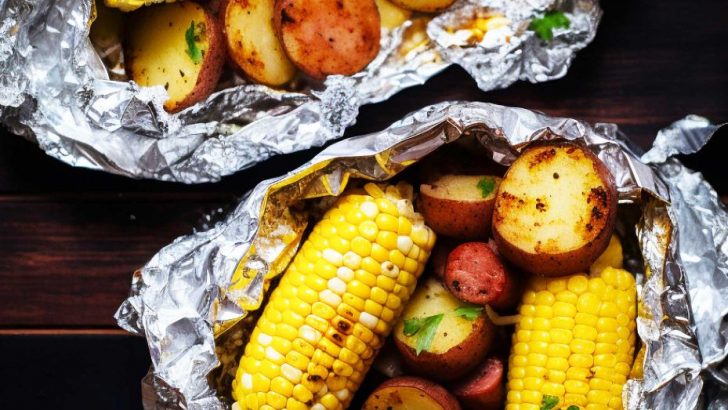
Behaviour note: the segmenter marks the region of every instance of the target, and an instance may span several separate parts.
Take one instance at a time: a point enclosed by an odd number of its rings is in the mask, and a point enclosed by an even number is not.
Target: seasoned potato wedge
[[[420,185],[420,201],[421,211],[428,225],[439,234],[461,239],[487,238],[490,234],[492,212],[496,193],[501,179],[493,176],[479,175],[443,175],[430,183]]]
[[[491,345],[494,329],[486,314],[482,309],[459,301],[436,279],[430,278],[419,285],[403,312],[402,318],[395,327],[394,332],[395,344],[402,354],[406,367],[416,374],[436,380],[443,381],[456,379],[475,367],[486,356]],[[423,323],[422,328],[412,335],[412,325]],[[426,342],[428,328],[435,334]],[[471,316],[464,315],[463,309],[470,310]],[[430,322],[429,318],[439,319],[439,323]],[[418,346],[422,349],[418,354],[417,350]],[[436,318],[441,315],[441,319]]]
[[[279,86],[290,81],[295,74],[296,69],[285,53],[273,25],[273,13],[275,0],[228,0],[224,10],[224,28],[228,52],[233,62],[249,77],[257,82],[273,86]]]
[[[129,15],[125,52],[128,72],[133,80],[143,86],[163,85],[170,96],[164,105],[167,111],[175,112],[190,106],[206,98],[213,90],[220,76],[224,62],[224,47],[221,29],[215,17],[195,2],[187,1],[143,8]]]
[[[380,43],[380,22],[378,10],[374,0],[276,0],[274,22],[286,52],[293,63],[306,74],[316,79],[322,79],[331,74],[351,75],[363,69],[379,53]]]
[[[392,0],[395,4],[399,6],[413,11],[426,12],[435,12],[440,11],[448,7],[453,4],[455,0]]]
[[[381,26],[391,30],[392,29],[397,27],[404,23],[410,17],[412,13],[410,10],[404,9],[399,7],[388,0],[375,0],[380,16]]]
[[[456,398],[443,387],[425,379],[405,376],[391,379],[378,386],[367,399],[361,410],[409,410],[413,409],[422,410],[460,410],[461,408]]]
[[[612,175],[603,163],[587,148],[571,142],[551,142],[532,146],[525,150],[509,169],[499,187],[493,215],[493,235],[500,253],[515,265],[532,273],[550,276],[557,276],[586,271],[608,245],[615,224],[618,198]]]

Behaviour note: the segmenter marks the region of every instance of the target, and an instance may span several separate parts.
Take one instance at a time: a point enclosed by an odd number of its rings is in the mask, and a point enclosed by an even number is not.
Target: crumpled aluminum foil
[[[484,90],[506,87],[518,79],[539,82],[560,78],[565,74],[575,54],[594,38],[601,15],[597,0],[461,0],[425,25],[431,41],[418,44],[413,38],[424,29],[423,17],[417,17],[396,30],[383,32],[381,52],[367,69],[350,77],[330,76],[324,84],[309,84],[299,92],[287,92],[247,83],[239,77],[203,102],[171,116],[161,107],[167,95],[162,87],[140,88],[132,82],[111,81],[106,67],[89,40],[89,20],[92,13],[92,0],[0,0],[0,120],[14,132],[36,142],[48,154],[69,164],[134,177],[193,183],[210,182],[279,154],[289,153],[316,146],[341,136],[346,128],[354,123],[360,106],[385,100],[402,89],[420,84],[452,64],[462,65]],[[449,31],[487,10],[503,13],[512,20],[510,25],[480,44],[469,44],[459,33]],[[550,9],[564,10],[571,19],[571,28],[555,30],[553,42],[543,43],[527,30],[528,20]]]
[[[248,314],[240,305],[259,306],[269,282],[285,268],[301,238],[306,220],[286,211],[305,198],[318,198],[323,202],[343,191],[349,176],[384,181],[437,149],[460,138],[476,138],[494,161],[508,166],[528,142],[561,137],[585,142],[606,165],[615,178],[623,213],[619,228],[624,240],[627,266],[637,275],[640,306],[638,333],[646,348],[645,379],[629,381],[623,395],[628,409],[699,409],[712,400],[714,408],[720,409],[721,397],[727,397],[725,367],[728,301],[724,296],[728,290],[728,214],[707,182],[698,174],[683,167],[672,155],[694,152],[705,144],[717,128],[700,117],[689,117],[660,132],[653,149],[641,157],[614,124],[589,124],[571,119],[550,117],[525,109],[470,102],[449,102],[430,106],[410,114],[384,131],[356,137],[332,145],[307,163],[283,176],[261,182],[241,200],[236,209],[211,229],[179,238],[156,254],[133,278],[131,293],[115,315],[120,326],[147,338],[154,370],[146,379],[146,408],[215,409],[226,408],[206,377],[220,362],[229,366],[229,353],[215,354],[216,343],[230,343],[223,331]],[[250,274],[243,286],[235,280],[241,269]]]

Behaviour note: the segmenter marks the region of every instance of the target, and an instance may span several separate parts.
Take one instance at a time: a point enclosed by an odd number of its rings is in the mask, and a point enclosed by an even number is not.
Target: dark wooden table
[[[150,181],[139,181],[70,167],[44,155],[35,145],[0,129],[0,253],[0,408],[22,408],[117,409],[140,408],[140,380],[150,364],[144,340],[124,333],[115,326],[112,315],[127,293],[131,272],[177,236],[187,233],[205,212],[226,205],[263,178],[275,176],[312,157],[317,149],[275,159],[214,184],[187,186]],[[536,109],[552,114],[615,123],[640,146],[648,148],[657,130],[691,112],[722,123],[728,120],[728,2],[720,0],[672,1],[604,1],[605,15],[595,42],[579,54],[566,78],[539,85],[519,83],[506,90],[483,93],[460,68],[452,68],[418,88],[407,90],[380,104],[362,107],[358,124],[349,130],[349,136],[380,129],[410,111],[434,102],[457,99],[487,101]],[[688,161],[703,171],[722,193],[728,192],[722,166],[726,137],[720,137],[706,153]]]

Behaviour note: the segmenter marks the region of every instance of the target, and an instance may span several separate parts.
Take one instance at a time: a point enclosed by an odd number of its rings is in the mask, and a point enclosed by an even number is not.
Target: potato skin
[[[365,68],[378,54],[380,46],[380,22],[379,13],[374,0],[276,0],[274,14],[274,26],[289,58],[299,69],[314,79],[323,80],[326,76],[334,74],[351,75]]]
[[[476,192],[477,196],[467,195],[473,193],[464,193],[459,196],[451,195],[445,195],[440,191],[449,189],[448,185],[462,187],[463,183],[456,181],[469,181],[474,186],[479,178],[492,178],[498,185],[500,178],[492,176],[464,175],[444,175],[428,184],[421,184],[419,200],[420,211],[429,226],[438,234],[462,240],[484,239],[490,236],[493,210],[496,198],[495,191],[485,198],[481,197],[480,193]]]
[[[421,212],[429,225],[436,233],[464,240],[470,239],[487,238],[491,229],[492,214],[495,201],[495,197],[485,201],[473,202],[467,202],[430,196],[426,190],[420,190],[420,198]]]
[[[509,169],[499,187],[493,215],[493,226],[492,233],[500,254],[517,267],[531,273],[546,276],[560,276],[587,271],[591,265],[607,247],[615,226],[618,203],[618,196],[613,177],[605,165],[587,148],[573,142],[558,142],[550,141],[530,145]],[[537,250],[532,253],[522,249],[518,246],[504,238],[501,232],[505,212],[513,212],[507,204],[512,203],[517,199],[507,192],[504,184],[512,171],[519,161],[525,161],[525,154],[536,148],[551,148],[550,153],[556,150],[564,150],[569,153],[579,149],[593,164],[593,170],[601,181],[603,188],[595,196],[594,203],[587,203],[586,206],[593,206],[591,212],[592,218],[596,215],[603,219],[603,226],[593,237],[578,248],[568,251],[552,253]],[[557,200],[574,200],[574,198],[557,198]]]
[[[482,242],[467,242],[456,247],[448,256],[445,273],[444,283],[450,292],[459,299],[466,302],[482,305],[488,304],[497,309],[507,309],[515,306],[520,298],[519,278],[505,266],[489,244]]]
[[[494,328],[484,313],[472,322],[472,330],[469,336],[459,344],[440,354],[424,351],[417,355],[416,350],[408,345],[395,334],[394,340],[396,346],[401,353],[406,367],[413,373],[438,381],[447,381],[454,380],[466,374],[481,362],[489,352],[492,343]],[[437,331],[444,331],[442,328]]]
[[[398,392],[406,388],[417,389],[420,393],[420,397],[428,397],[433,403],[438,405],[445,410],[459,410],[462,408],[456,398],[443,387],[428,380],[417,377],[401,376],[386,381],[376,388],[363,405],[362,410],[377,410],[398,409],[397,405],[403,405],[407,406],[408,402],[403,402]]]
[[[452,391],[466,410],[496,410],[501,408],[504,397],[504,365],[500,358],[496,357],[490,357],[484,362],[473,372],[452,386]]]
[[[205,99],[213,92],[221,74],[225,60],[225,48],[221,25],[213,14],[203,8],[205,17],[205,32],[209,45],[204,54],[197,76],[195,84],[190,92],[183,98],[175,101],[171,98],[165,102],[164,107],[171,114],[193,105]],[[146,70],[150,70],[154,67],[140,67],[140,60],[136,58],[137,47],[132,40],[129,30],[134,24],[127,24],[127,32],[125,37],[124,46],[126,63],[131,79],[143,85],[163,85],[161,84],[145,84],[141,77]],[[171,7],[186,7],[185,3],[171,3],[158,5],[142,9],[129,15],[130,22],[134,22],[137,17],[144,14],[155,12],[154,8]],[[172,83],[180,80],[172,77],[178,74],[177,67],[164,67],[168,77],[167,83]],[[162,58],[154,63],[160,66],[166,61]],[[143,30],[149,30],[153,33],[153,27],[139,27]],[[183,55],[187,50],[179,50]],[[197,4],[192,2],[188,4]]]
[[[210,45],[203,59],[203,65],[199,74],[195,88],[191,94],[186,98],[179,102],[174,112],[193,105],[207,98],[214,90],[221,75],[226,58],[225,54],[224,39],[222,32],[222,26],[213,13],[206,12],[206,22]]]

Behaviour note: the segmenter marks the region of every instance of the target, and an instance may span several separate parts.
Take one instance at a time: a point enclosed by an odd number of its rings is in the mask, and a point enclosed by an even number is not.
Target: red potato
[[[608,168],[588,147],[572,142],[551,142],[535,143],[526,148],[511,166],[499,186],[493,214],[492,232],[500,253],[509,261],[520,268],[531,273],[546,276],[557,276],[586,271],[608,246],[615,225],[618,205],[618,194],[613,177]]]
[[[444,282],[447,288],[459,299],[470,303],[482,305],[488,304],[497,309],[505,309],[515,306],[520,296],[519,282],[514,273],[507,269],[488,243],[480,242],[468,242],[458,246],[449,254],[446,265]]]
[[[492,213],[500,178],[486,175],[443,175],[429,183],[420,185],[420,210],[428,225],[439,234],[463,240],[482,238],[486,238],[490,235]]]
[[[494,357],[490,357],[484,362],[472,373],[452,386],[452,391],[466,410],[496,410],[502,408],[504,396],[504,365],[500,358]]]
[[[491,347],[495,329],[484,310],[477,317],[469,319],[458,314],[458,309],[469,307],[457,299],[435,278],[429,278],[420,284],[408,303],[399,321],[393,331],[395,344],[402,356],[406,369],[415,374],[439,381],[454,380],[466,374],[485,358]],[[417,348],[421,334],[408,335],[404,333],[406,322],[425,318],[440,314],[443,318],[435,329],[430,344],[417,354]]]
[[[375,390],[367,399],[361,410],[460,410],[461,407],[456,398],[443,387],[428,380],[416,377],[405,377],[392,378],[379,386]]]

